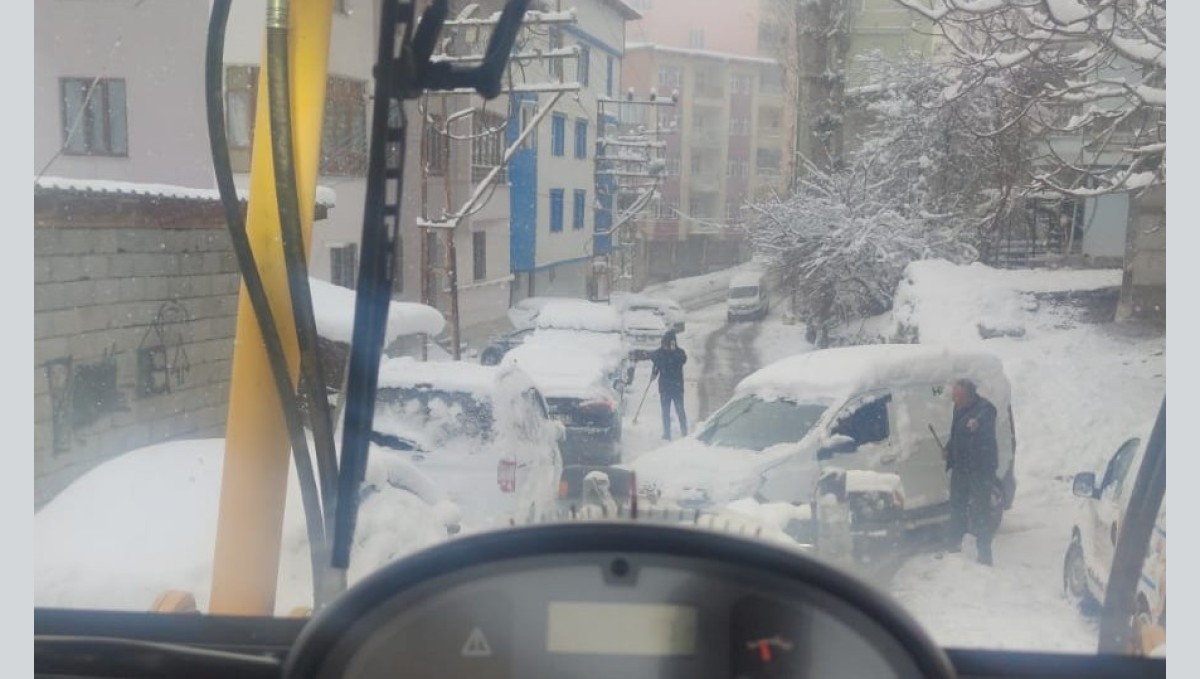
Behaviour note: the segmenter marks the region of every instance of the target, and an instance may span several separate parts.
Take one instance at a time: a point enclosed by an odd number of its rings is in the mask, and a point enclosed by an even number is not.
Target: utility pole
[[[597,229],[597,236],[608,235],[611,239],[605,267],[609,291],[634,292],[636,268],[639,260],[637,217],[659,199],[658,190],[666,173],[663,155],[666,145],[659,137],[657,106],[676,106],[679,96],[676,90],[669,99],[660,99],[653,89],[646,100],[634,100],[634,91],[630,89],[623,100],[601,97],[597,102],[598,149],[596,155],[596,194],[611,222],[603,232]],[[652,112],[653,121],[649,131],[644,123],[633,124],[629,120],[632,107],[648,107]],[[612,107],[618,109],[617,117],[610,114]]]
[[[575,10],[548,12],[526,11],[519,38],[509,59],[508,83],[509,105],[513,94],[534,93],[551,95],[548,102],[541,104],[490,172],[473,186],[467,199],[456,209],[451,188],[456,168],[451,166],[451,144],[465,142],[470,157],[472,145],[484,137],[503,134],[506,123],[477,132],[473,128],[465,134],[455,131],[455,125],[481,118],[484,108],[470,104],[475,91],[468,88],[425,94],[422,121],[421,206],[417,225],[421,238],[422,300],[431,305],[438,274],[445,275],[453,358],[461,359],[461,332],[457,256],[455,237],[458,226],[485,206],[500,172],[564,94],[582,89],[579,83],[563,83],[561,61],[578,58],[578,46],[558,48],[549,44],[530,45],[533,40],[576,21]],[[471,4],[455,19],[444,23],[448,38],[442,41],[431,61],[452,66],[481,63],[485,57],[481,51],[487,40],[484,31],[497,25],[500,12],[484,18],[471,18],[478,5]],[[558,81],[528,81],[522,76],[514,77],[513,65],[518,66],[523,75],[526,64],[545,64],[547,72],[557,70]],[[441,172],[444,190],[444,201],[438,216],[431,216],[428,184],[436,169]],[[443,255],[440,265],[431,264],[430,240],[435,238]],[[435,118],[429,112],[429,100],[439,101],[440,114]],[[448,108],[465,102],[467,106],[451,113]],[[429,158],[429,147],[436,149],[439,158]],[[508,119],[521,120],[510,112]]]

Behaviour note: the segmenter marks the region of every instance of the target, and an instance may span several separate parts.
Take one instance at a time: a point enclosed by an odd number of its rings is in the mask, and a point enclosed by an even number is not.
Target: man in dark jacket
[[[651,354],[652,368],[651,381],[658,377],[663,426],[663,440],[670,440],[671,425],[670,414],[671,405],[674,404],[682,436],[687,436],[687,420],[683,403],[683,366],[687,360],[686,352],[677,345],[675,331],[668,331],[662,338],[661,346]]]
[[[951,517],[949,531],[949,549],[954,552],[960,551],[962,540],[969,528],[976,536],[978,562],[987,565],[992,565],[992,495],[998,464],[998,447],[996,433],[996,409],[992,403],[979,395],[975,384],[966,378],[954,383],[952,390],[954,406],[951,433],[946,448],[946,468],[951,475],[950,484]]]

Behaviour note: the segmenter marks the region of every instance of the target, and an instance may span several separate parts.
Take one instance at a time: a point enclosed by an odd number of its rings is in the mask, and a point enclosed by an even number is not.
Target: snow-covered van
[[[636,473],[640,494],[648,500],[698,508],[720,507],[741,498],[753,497],[763,502],[808,503],[822,474],[832,469],[865,470],[900,476],[904,514],[907,525],[944,520],[949,510],[949,486],[942,448],[948,438],[952,418],[951,385],[955,379],[970,378],[997,410],[996,432],[1000,451],[992,521],[997,524],[1014,497],[1015,434],[1010,404],[1010,386],[999,359],[990,354],[922,345],[864,345],[810,352],[775,362],[744,378],[729,401],[706,420],[691,435],[637,458],[629,467]]]
[[[727,296],[727,320],[731,321],[740,318],[765,318],[769,310],[768,293],[765,274],[757,271],[748,271],[737,274],[731,279]]]

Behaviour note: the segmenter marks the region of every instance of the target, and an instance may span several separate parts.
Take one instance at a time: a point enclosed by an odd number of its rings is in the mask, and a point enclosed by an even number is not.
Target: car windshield
[[[744,449],[760,452],[775,445],[799,442],[809,433],[827,410],[827,405],[811,404],[801,404],[785,399],[765,400],[751,394],[732,401],[713,415],[696,438],[710,445]]]
[[[446,23],[422,45],[395,45],[402,63],[379,63],[380,36],[413,37],[382,19],[393,0],[282,1],[290,28],[267,40],[268,3],[221,0],[39,0],[29,5],[34,115],[8,128],[33,148],[33,245],[8,248],[32,261],[33,340],[32,454],[34,498],[34,597],[37,607],[149,611],[164,592],[188,592],[202,614],[241,612],[222,592],[260,592],[255,615],[317,614],[342,583],[309,558],[335,542],[349,550],[348,585],[427,547],[477,532],[583,516],[563,479],[636,470],[637,507],[739,517],[777,547],[820,559],[877,587],[945,647],[1096,654],[1117,528],[1135,499],[1138,460],[1112,457],[1131,438],[1144,450],[1166,385],[1166,0],[533,0],[502,67],[479,71],[508,0],[400,0],[396,12],[440,10]],[[1165,580],[1147,566],[1141,600],[1138,632],[1165,627]],[[875,533],[864,527],[868,500],[897,504],[897,515]],[[812,534],[834,525],[856,549],[814,545]],[[12,151],[14,194],[31,162],[23,146]],[[12,266],[14,320],[28,273]],[[214,553],[263,557],[218,568]],[[618,516],[650,520],[622,496]],[[13,66],[31,58],[19,40]]]

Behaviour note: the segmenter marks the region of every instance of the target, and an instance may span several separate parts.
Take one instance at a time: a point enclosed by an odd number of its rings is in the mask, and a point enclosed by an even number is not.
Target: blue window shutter
[[[585,222],[586,196],[586,190],[576,189],[574,192],[573,229],[578,230],[584,228]]]
[[[575,126],[575,157],[578,159],[587,159],[587,151],[588,121],[584,119],[577,119]]]
[[[552,117],[552,155],[557,156],[565,156],[565,131],[566,115],[555,113]]]
[[[559,232],[563,231],[564,194],[564,189],[550,189],[550,232]]]
[[[614,59],[611,55],[607,57],[606,72],[606,93],[609,97],[613,96],[614,88]]]
[[[590,49],[586,46],[581,45],[578,61],[578,80],[580,84],[586,86],[589,84],[590,66]]]

